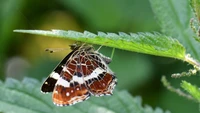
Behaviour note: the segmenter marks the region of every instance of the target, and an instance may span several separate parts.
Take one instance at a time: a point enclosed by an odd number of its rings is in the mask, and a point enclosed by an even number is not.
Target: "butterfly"
[[[72,51],[57,65],[53,72],[52,71],[47,79],[46,79],[41,88],[41,92],[46,93],[53,92],[52,95],[52,99],[54,104],[58,106],[69,106],[88,99],[91,95],[99,97],[100,96],[108,95],[112,95],[112,93],[116,85],[117,81],[117,79],[115,75],[112,71],[107,65],[111,62],[110,58],[105,56],[94,49],[92,45],[82,44],[72,44],[71,47]]]

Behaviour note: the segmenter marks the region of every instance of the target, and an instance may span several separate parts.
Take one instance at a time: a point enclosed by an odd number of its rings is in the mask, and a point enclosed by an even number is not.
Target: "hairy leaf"
[[[195,99],[199,102],[200,102],[200,92],[199,88],[193,85],[192,84],[185,81],[182,81],[181,86],[183,88]]]
[[[80,41],[93,44],[98,44],[112,47],[121,49],[126,50],[143,53],[159,56],[170,57],[174,58],[181,59],[183,60],[185,56],[185,48],[176,40],[170,37],[165,36],[158,33],[140,33],[136,34],[132,33],[128,34],[120,32],[119,34],[98,32],[98,34],[97,35],[86,31],[83,33],[78,32],[74,31],[53,30],[52,31],[34,30],[33,30],[13,30],[16,32],[28,33],[33,34],[37,34],[41,35],[57,37],[71,39],[71,40]]]
[[[133,98],[127,91],[115,91],[113,95],[114,96],[107,96],[96,98],[98,97],[93,97],[90,99],[81,103],[72,106],[60,107],[53,105],[51,98],[51,94],[42,94],[40,91],[40,87],[41,83],[34,79],[28,78],[26,78],[22,81],[21,82],[17,80],[11,78],[7,78],[5,82],[6,83],[1,83],[0,88],[1,93],[0,94],[0,109],[2,112],[23,113],[68,113],[66,112],[73,113],[163,113],[163,110],[157,107],[154,111],[150,106],[142,107],[141,99],[142,98],[138,97]],[[165,113],[169,113],[168,111]]]
[[[191,54],[195,59],[200,59],[200,54],[198,54],[199,48],[200,48],[200,44],[196,42],[194,38],[192,38],[194,34],[191,29],[189,25],[190,25],[190,20],[192,17],[192,13],[190,5],[189,0],[150,0],[151,5],[154,12],[159,23],[161,27],[163,32],[168,35],[178,39],[186,48],[187,52]]]

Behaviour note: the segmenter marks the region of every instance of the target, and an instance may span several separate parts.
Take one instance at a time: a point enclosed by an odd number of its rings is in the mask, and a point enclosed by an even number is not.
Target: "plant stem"
[[[185,61],[194,66],[194,67],[198,72],[200,69],[200,63],[196,60],[192,58],[190,54],[186,54],[185,57],[184,61]]]

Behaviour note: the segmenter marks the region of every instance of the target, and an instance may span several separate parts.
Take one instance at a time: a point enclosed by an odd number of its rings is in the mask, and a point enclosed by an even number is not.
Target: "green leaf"
[[[187,91],[191,96],[199,102],[200,102],[200,92],[199,88],[193,85],[192,84],[185,81],[183,81],[182,80],[181,87]]]
[[[111,47],[137,52],[149,54],[159,56],[170,57],[184,60],[185,54],[185,48],[176,40],[161,34],[157,33],[140,33],[136,34],[132,33],[128,34],[120,32],[119,34],[98,32],[98,34],[97,35],[86,31],[83,33],[78,32],[74,31],[53,30],[52,31],[36,30],[35,30],[14,30],[14,32],[28,33],[33,34],[37,34],[41,35],[57,37],[69,39],[77,41],[80,41],[93,44],[105,45]]]
[[[163,33],[178,39],[184,46],[186,49],[187,53],[189,53],[196,59],[200,59],[200,54],[198,54],[199,48],[200,48],[200,44],[197,42],[195,40],[192,36],[195,35],[191,29],[189,25],[190,25],[190,20],[192,17],[192,13],[190,5],[189,0],[150,0],[151,5],[153,10],[160,25],[162,29]]]
[[[0,108],[1,112],[24,113],[67,113],[65,112],[74,113],[163,113],[163,109],[157,108],[154,110],[150,107],[148,106],[142,107],[141,98],[139,97],[134,97],[134,98],[126,91],[119,91],[115,90],[113,96],[107,96],[96,98],[98,97],[92,97],[88,100],[81,103],[76,104],[72,106],[60,107],[53,105],[51,98],[51,94],[42,94],[40,91],[40,86],[42,83],[37,81],[37,80],[29,78],[24,78],[24,80],[20,82],[20,81],[11,78],[7,78],[5,82],[0,84]]]

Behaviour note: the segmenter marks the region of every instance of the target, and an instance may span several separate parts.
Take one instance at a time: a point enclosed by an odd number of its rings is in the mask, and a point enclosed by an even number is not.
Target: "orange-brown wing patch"
[[[66,87],[59,85],[56,86],[53,92],[53,96],[52,96],[54,104],[58,105],[59,106],[66,106],[75,104],[79,102],[81,102],[89,98],[90,96],[90,94],[87,89],[85,85],[84,84],[78,85],[80,84],[76,84],[76,86]]]
[[[105,73],[99,74],[97,78],[89,79],[91,80],[86,81],[86,83],[92,95],[93,94],[95,96],[111,95],[114,88],[116,84],[117,80],[112,74],[107,73],[103,72]]]

